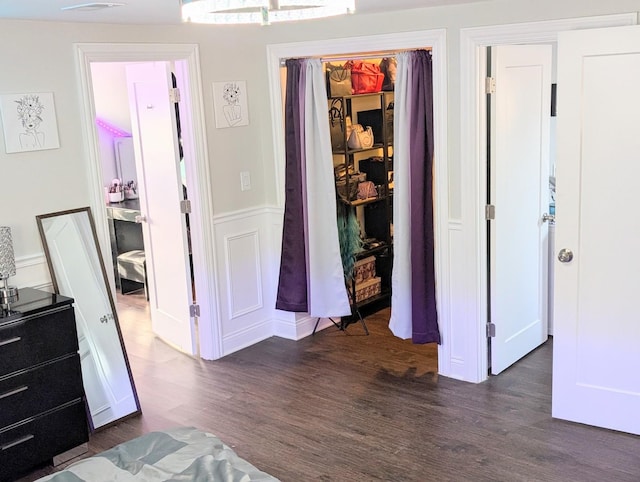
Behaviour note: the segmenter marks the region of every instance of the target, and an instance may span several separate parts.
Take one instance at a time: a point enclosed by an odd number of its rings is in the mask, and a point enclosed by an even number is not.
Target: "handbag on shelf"
[[[351,61],[344,65],[349,65],[351,69],[351,79],[353,94],[373,93],[381,91],[384,79],[384,75],[380,70],[379,65],[369,62],[355,61]]]
[[[369,125],[365,128],[360,124],[354,124],[348,140],[348,147],[352,149],[362,149],[371,148],[374,144],[374,137],[372,129]]]
[[[394,101],[390,102],[385,110],[385,117],[386,127],[387,139],[388,143],[392,143],[394,138]]]
[[[352,84],[351,71],[348,65],[341,66],[327,63],[326,67],[327,89],[329,97],[339,97],[352,95]]]
[[[343,150],[346,148],[345,141],[345,131],[346,127],[343,115],[342,100],[341,98],[336,98],[331,101],[331,105],[328,112],[329,114],[329,122],[331,141],[332,150],[337,151]]]
[[[397,68],[397,61],[395,57],[390,57],[386,58],[383,58],[380,63],[380,69],[384,76],[384,79],[382,87],[382,91],[393,91],[395,87],[396,76]]]
[[[378,198],[378,193],[376,187],[372,181],[366,181],[358,183],[358,187],[357,198],[359,199],[363,199]]]
[[[359,182],[355,176],[349,176],[349,180],[348,184],[346,178],[336,181],[336,189],[339,197],[344,201],[349,202],[354,201],[358,198],[359,186]]]

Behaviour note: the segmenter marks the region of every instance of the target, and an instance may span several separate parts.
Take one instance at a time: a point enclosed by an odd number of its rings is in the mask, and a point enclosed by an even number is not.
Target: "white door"
[[[492,76],[495,80],[495,93],[491,95],[490,184],[490,202],[495,208],[495,219],[490,222],[489,258],[490,286],[490,322],[495,325],[495,337],[490,338],[491,374],[498,374],[545,341],[547,337],[547,223],[543,221],[543,214],[547,212],[549,201],[549,157],[552,50],[549,45],[495,46],[491,52]]]
[[[153,333],[188,354],[195,354],[194,324],[189,308],[193,301],[185,216],[181,211],[180,202],[184,199],[180,173],[179,154],[174,103],[170,100],[171,74],[167,61],[127,65],[127,79],[137,171],[140,190],[140,203],[142,215],[146,218],[142,224],[152,325]]]
[[[552,413],[554,417],[639,434],[640,430],[640,313],[637,302],[640,292],[640,188],[640,26],[567,32],[559,35],[558,80],[558,124],[556,257],[562,252],[563,262],[557,260],[555,266],[555,293]]]

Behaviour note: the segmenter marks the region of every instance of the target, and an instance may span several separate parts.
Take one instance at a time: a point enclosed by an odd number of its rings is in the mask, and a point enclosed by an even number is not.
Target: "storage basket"
[[[376,260],[375,256],[370,256],[356,261],[354,268],[354,279],[357,284],[361,283],[370,279],[374,278],[376,274],[376,266],[375,264]]]
[[[356,303],[363,301],[377,295],[381,293],[381,277],[375,277],[368,280],[358,284],[356,284]]]

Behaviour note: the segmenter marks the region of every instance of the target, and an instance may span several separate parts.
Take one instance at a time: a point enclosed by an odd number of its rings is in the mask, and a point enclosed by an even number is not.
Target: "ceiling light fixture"
[[[105,9],[120,6],[124,6],[124,3],[104,2],[91,2],[93,3],[88,3],[73,5],[65,7],[61,7],[60,11],[61,10],[65,11],[76,10],[89,11]]]
[[[255,23],[265,25],[276,22],[303,20],[348,14],[355,12],[355,0],[217,0],[182,0],[182,16],[184,21],[188,22],[214,24],[244,24]]]

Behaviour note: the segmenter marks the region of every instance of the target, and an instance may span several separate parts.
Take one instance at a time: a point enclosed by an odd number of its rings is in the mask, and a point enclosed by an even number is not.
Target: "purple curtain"
[[[304,118],[302,114],[304,106],[305,86],[305,70],[304,61],[299,59],[288,59],[286,63],[287,73],[285,107],[285,139],[286,147],[285,182],[285,202],[280,271],[276,302],[276,309],[293,312],[308,312],[307,274],[305,241],[304,176],[303,168],[304,162]]]
[[[412,98],[410,130],[411,211],[412,215],[411,224],[412,304],[412,342],[418,344],[441,342],[438,325],[435,290],[434,239],[433,218],[433,157],[434,153],[432,56],[429,51],[419,50],[411,53],[411,92]]]

